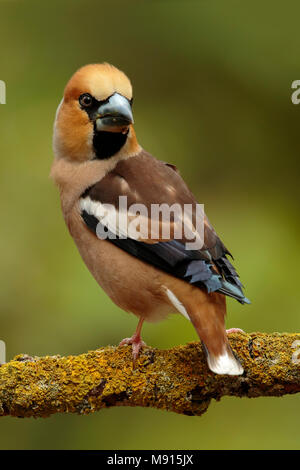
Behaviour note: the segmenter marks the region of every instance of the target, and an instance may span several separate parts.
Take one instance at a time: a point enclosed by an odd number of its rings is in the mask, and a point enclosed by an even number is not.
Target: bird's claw
[[[132,344],[132,352],[133,362],[135,365],[135,362],[138,357],[140,349],[144,346],[146,346],[146,342],[142,341],[141,337],[134,334],[132,337],[123,339],[119,344],[119,346],[128,345]]]
[[[226,331],[227,335],[233,333],[245,333],[242,329],[238,328],[230,328],[232,329],[227,329]]]

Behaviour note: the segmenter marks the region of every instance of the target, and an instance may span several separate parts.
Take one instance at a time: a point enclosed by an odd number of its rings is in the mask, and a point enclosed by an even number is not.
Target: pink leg
[[[123,339],[119,344],[119,346],[127,345],[131,344],[132,346],[132,350],[133,362],[135,365],[135,362],[139,354],[140,348],[146,345],[144,341],[142,341],[141,336],[141,331],[144,320],[145,319],[141,317],[139,321],[135,332],[132,337]]]
[[[242,329],[238,328],[230,328],[232,329],[227,329],[226,331],[227,335],[233,333],[245,333]]]

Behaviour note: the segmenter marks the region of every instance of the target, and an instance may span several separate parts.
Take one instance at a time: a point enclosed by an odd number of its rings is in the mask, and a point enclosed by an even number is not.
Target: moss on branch
[[[206,411],[212,398],[218,400],[223,396],[253,397],[266,396],[278,396],[300,392],[300,353],[298,360],[297,348],[300,352],[300,334],[291,334],[235,333],[230,335],[230,344],[246,370],[243,376],[222,376],[213,374],[208,369],[201,344],[196,342],[166,350],[160,350],[148,347],[143,348],[137,361],[135,369],[132,368],[131,346],[115,347],[107,347],[76,356],[61,357],[57,356],[35,357],[20,355],[0,367],[0,416],[45,417],[58,412],[68,412],[86,414],[111,406],[134,406],[153,407],[188,415],[201,415]]]

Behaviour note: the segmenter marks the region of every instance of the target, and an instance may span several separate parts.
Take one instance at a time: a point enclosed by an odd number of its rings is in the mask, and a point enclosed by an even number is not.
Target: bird
[[[244,372],[241,362],[229,344],[228,335],[237,329],[226,330],[225,324],[226,308],[226,296],[232,297],[242,304],[251,303],[244,295],[240,278],[229,259],[231,255],[217,234],[175,165],[158,159],[142,148],[137,139],[134,127],[132,85],[126,74],[111,64],[105,62],[85,65],[76,71],[66,85],[62,99],[56,111],[53,135],[53,148],[54,156],[50,175],[59,191],[63,218],[84,262],[99,285],[118,307],[138,317],[138,324],[134,334],[120,342],[120,346],[131,345],[134,365],[144,345],[141,334],[143,322],[159,322],[173,313],[179,313],[191,322],[202,344],[209,370],[216,374],[240,375]],[[169,213],[170,218],[162,218],[160,212],[154,216],[156,230],[148,230],[152,223],[150,209],[163,207],[177,208],[181,215]],[[203,223],[197,226],[197,213]],[[187,226],[187,232],[176,230]],[[188,214],[183,213],[185,206],[189,208]]]

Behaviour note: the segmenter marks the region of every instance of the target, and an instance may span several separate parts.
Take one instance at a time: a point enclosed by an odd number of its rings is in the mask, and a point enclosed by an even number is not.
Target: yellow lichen
[[[111,346],[77,356],[60,357],[56,356],[48,356],[41,358],[19,355],[9,362],[0,367],[0,415],[25,416],[47,416],[56,412],[73,412],[86,414],[110,406],[150,406],[191,415],[200,415],[205,412],[212,398],[218,400],[224,395],[247,396],[277,396],[300,391],[300,365],[292,361],[293,342],[300,339],[300,334],[271,334],[255,333],[251,334],[235,333],[230,336],[231,346],[241,361],[245,370],[244,375],[239,377],[217,376],[208,370],[204,355],[200,343],[191,343],[165,351],[144,347],[134,369],[132,364],[131,347],[116,348]]]

